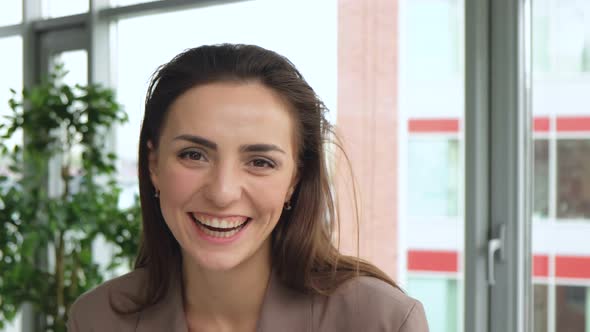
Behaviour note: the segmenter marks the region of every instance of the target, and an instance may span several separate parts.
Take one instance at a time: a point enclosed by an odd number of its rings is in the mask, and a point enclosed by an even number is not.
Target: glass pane
[[[558,286],[556,289],[556,331],[563,332],[582,332],[587,331],[586,324],[588,324],[586,316],[588,312],[588,287],[572,286]]]
[[[0,38],[0,50],[10,50],[7,52],[0,52],[0,83],[0,123],[5,123],[6,119],[3,117],[13,114],[7,101],[13,96],[9,89],[14,89],[19,95],[22,90],[23,80],[22,39],[19,35],[18,37]],[[12,138],[4,142],[9,148],[13,147],[18,142],[22,142],[22,132],[16,132]],[[0,163],[0,173],[2,173],[1,161]]]
[[[398,143],[400,170],[398,176],[401,182],[400,199],[400,223],[405,232],[403,239],[406,253],[405,271],[407,279],[406,291],[424,304],[431,331],[444,332],[463,331],[463,290],[464,168],[464,133],[463,129],[464,109],[464,0],[401,0],[399,11],[399,110],[400,120],[405,128],[402,140]]]
[[[433,138],[429,139],[411,138],[408,145],[408,171],[409,175],[408,198],[408,215],[416,216],[458,217],[459,209],[459,145],[457,139],[449,139]]]
[[[588,59],[590,48],[590,43],[587,38],[590,24],[588,18],[590,10],[590,5],[589,1],[571,0],[557,1],[539,0],[533,2],[534,17],[533,22],[534,35],[533,40],[534,53],[533,58],[536,71],[549,73],[554,72],[586,72],[590,70]]]
[[[557,169],[558,175],[557,218],[572,219],[590,219],[590,140],[586,139],[562,139],[557,141]]]
[[[78,0],[74,1],[66,0],[43,0],[42,4],[43,14],[44,17],[52,18],[73,15],[88,12],[89,8],[89,0]]]
[[[158,1],[159,0],[111,0],[111,5],[116,6],[125,6],[132,5],[136,4],[143,3]]]
[[[62,82],[71,86],[78,84],[85,85],[88,83],[88,56],[86,50],[74,50],[60,53],[53,56],[52,61],[54,63],[62,63],[67,73]],[[71,152],[70,151],[73,164],[73,172],[76,173],[82,166],[82,159],[81,150],[79,146],[74,145]]]
[[[64,67],[68,72],[64,79],[64,83],[70,85],[80,84],[84,85],[88,83],[88,56],[86,50],[75,50],[63,52],[58,54],[53,57],[53,63],[60,63],[64,64]]]
[[[453,279],[449,279],[442,277],[410,277],[408,281],[408,290],[412,295],[422,299],[428,319],[429,327],[431,332],[442,331],[459,331],[459,320],[462,316],[459,311],[459,303],[458,298],[462,296],[458,291],[458,281]]]
[[[0,2],[0,26],[17,24],[22,22],[22,6],[23,8],[22,0],[12,0],[10,1],[4,1]]]
[[[548,304],[547,285],[534,285],[534,309],[533,307],[534,322],[533,331],[538,332],[547,332],[548,330],[547,326],[548,312]]]
[[[533,105],[535,149],[533,234],[534,279],[544,284],[535,286],[535,318],[536,330],[552,332],[573,331],[587,332],[590,328],[590,311],[587,304],[587,288],[578,285],[589,285],[590,277],[584,270],[590,260],[590,248],[584,235],[590,233],[590,138],[590,110],[587,105],[590,82],[589,55],[590,43],[590,2],[582,0],[537,0],[532,1],[533,79],[532,99]],[[547,303],[540,302],[542,297]]]
[[[549,143],[547,139],[538,139],[534,141],[534,177],[533,181],[534,187],[534,191],[533,218],[547,218],[549,211]]]
[[[9,89],[13,89],[20,93],[23,86],[22,39],[19,35],[18,37],[0,38],[0,50],[7,50],[0,53],[0,88],[0,124],[6,123],[5,116],[12,114],[7,101],[13,96]],[[4,332],[16,332],[21,331],[21,314],[19,313],[12,322],[5,327]],[[4,143],[13,148],[18,141],[22,142],[22,132],[15,133],[11,139]],[[6,175],[8,171],[4,160],[0,159],[0,175]],[[0,17],[2,15],[0,10]]]

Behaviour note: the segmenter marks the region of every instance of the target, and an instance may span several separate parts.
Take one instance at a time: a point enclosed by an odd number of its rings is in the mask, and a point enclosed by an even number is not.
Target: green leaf
[[[0,150],[7,161],[6,165],[13,174],[0,176],[1,190],[0,219],[4,224],[0,229],[0,295],[0,324],[8,317],[13,317],[16,309],[25,301],[31,302],[51,319],[57,302],[55,298],[57,277],[54,271],[40,271],[35,264],[35,260],[47,246],[55,248],[60,233],[66,234],[64,238],[67,255],[64,260],[64,279],[76,284],[68,286],[68,303],[87,290],[102,282],[103,278],[97,264],[92,261],[92,243],[98,236],[102,236],[115,246],[115,255],[108,265],[112,267],[131,262],[138,249],[138,241],[141,224],[141,212],[138,199],[130,209],[121,209],[118,205],[121,188],[114,180],[116,155],[105,149],[105,140],[103,136],[114,125],[128,119],[112,90],[99,85],[72,85],[63,84],[67,69],[59,63],[41,83],[19,93],[11,88],[12,97],[7,101],[12,111],[0,127],[0,137],[9,138],[18,131],[22,131],[27,138],[25,146],[16,145],[12,151],[0,142]],[[60,187],[68,188],[68,192],[50,198],[46,190],[49,159],[66,151],[77,144],[82,148],[82,174],[73,176],[68,174],[57,179],[64,181]]]

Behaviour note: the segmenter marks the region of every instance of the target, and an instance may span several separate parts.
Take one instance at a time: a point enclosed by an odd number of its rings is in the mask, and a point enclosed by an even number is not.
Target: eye
[[[277,165],[273,162],[269,160],[261,158],[251,160],[249,164],[257,168],[267,168],[274,169],[276,166]]]
[[[199,151],[195,150],[184,150],[186,151],[182,151],[179,155],[180,158],[185,160],[200,161],[205,161],[206,159],[203,153]]]

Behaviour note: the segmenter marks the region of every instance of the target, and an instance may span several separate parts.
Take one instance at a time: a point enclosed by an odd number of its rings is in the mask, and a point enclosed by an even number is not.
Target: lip
[[[238,215],[222,215],[214,214],[198,213],[212,217],[219,218],[240,217],[244,217],[248,219],[245,225],[235,234],[230,237],[222,238],[211,236],[202,231],[200,227],[193,220],[190,214],[192,213],[187,213],[187,219],[195,233],[195,235],[208,243],[218,245],[227,245],[235,242],[239,240],[249,227],[252,218],[247,217]]]
[[[196,211],[189,211],[188,213],[196,215],[204,215],[213,218],[251,218],[249,217],[244,215],[240,215],[234,214],[235,215],[229,214],[217,214],[204,212]]]

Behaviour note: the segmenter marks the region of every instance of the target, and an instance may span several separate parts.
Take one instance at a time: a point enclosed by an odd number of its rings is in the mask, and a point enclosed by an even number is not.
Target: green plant
[[[129,208],[119,208],[120,189],[115,180],[115,155],[107,152],[104,138],[113,125],[125,122],[127,117],[110,90],[99,85],[71,86],[61,83],[66,73],[59,64],[48,79],[18,95],[14,90],[9,103],[12,113],[7,122],[0,128],[0,327],[13,319],[21,304],[30,302],[43,318],[42,329],[48,331],[64,331],[69,307],[78,296],[103,281],[104,273],[130,261],[137,251],[140,222],[140,212],[137,196],[134,205]],[[92,260],[92,243],[101,235],[118,250],[106,270]],[[23,133],[25,144],[18,144],[10,150],[3,142],[19,132]],[[57,175],[51,174],[51,165],[57,165],[60,170]],[[48,182],[52,177],[54,185]]]

